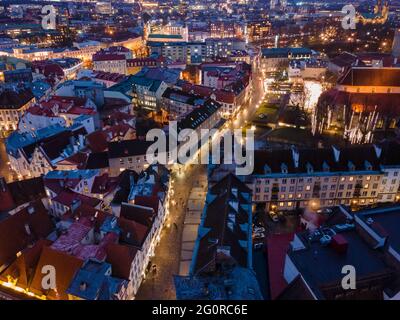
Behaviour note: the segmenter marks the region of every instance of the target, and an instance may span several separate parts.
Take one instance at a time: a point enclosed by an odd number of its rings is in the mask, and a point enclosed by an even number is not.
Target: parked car
[[[331,214],[333,212],[331,208],[323,208],[318,210],[317,209],[317,213],[322,214]]]
[[[253,230],[254,230],[255,233],[260,232],[265,232],[265,228],[260,226],[254,226]]]
[[[265,238],[265,233],[261,232],[257,232],[259,233],[254,233],[254,238],[258,239],[262,239]]]

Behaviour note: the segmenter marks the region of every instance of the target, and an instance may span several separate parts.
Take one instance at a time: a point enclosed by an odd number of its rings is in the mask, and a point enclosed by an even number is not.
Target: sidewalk
[[[179,275],[188,275],[194,247],[197,236],[199,226],[207,192],[207,176],[205,171],[204,173],[199,175],[197,181],[194,181],[194,186],[191,191],[189,197],[188,201],[188,205],[186,209],[186,213],[183,230],[181,252],[180,260]]]

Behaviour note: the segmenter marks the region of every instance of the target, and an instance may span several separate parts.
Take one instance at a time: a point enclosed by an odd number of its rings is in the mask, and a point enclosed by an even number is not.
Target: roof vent
[[[87,283],[83,281],[80,283],[80,291],[86,291],[87,287]]]
[[[25,232],[26,230],[27,235],[31,235],[31,230],[29,224],[26,223],[24,226],[25,228]]]

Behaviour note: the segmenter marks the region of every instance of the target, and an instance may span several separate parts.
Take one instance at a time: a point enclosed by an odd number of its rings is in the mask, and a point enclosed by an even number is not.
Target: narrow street
[[[17,178],[15,173],[14,175],[9,168],[8,159],[7,152],[6,154],[5,139],[1,137],[0,142],[0,177],[4,177],[5,178],[7,182],[11,182]]]
[[[173,183],[175,206],[170,205],[170,215],[167,224],[164,228],[160,242],[155,251],[155,255],[150,263],[157,266],[155,272],[150,271],[146,276],[141,285],[135,299],[140,300],[154,299],[167,300],[176,298],[173,280],[173,276],[179,274],[179,269],[181,257],[182,241],[182,237],[187,204],[192,186],[199,176],[204,168],[200,165],[191,165],[181,174],[173,173],[174,185]],[[252,85],[252,94],[249,102],[241,108],[236,117],[227,123],[226,127],[232,129],[238,129],[245,125],[247,121],[251,120],[257,108],[264,98],[263,81],[259,72],[255,72],[253,76]]]
[[[175,289],[173,281],[173,276],[178,274],[179,270],[181,249],[181,242],[185,216],[187,203],[190,192],[193,182],[200,173],[203,168],[199,165],[190,167],[181,175],[173,174],[174,183],[173,186],[175,196],[176,206],[170,205],[170,214],[168,221],[169,226],[165,226],[159,243],[155,251],[155,255],[151,261],[152,265],[156,265],[156,273],[149,272],[143,282],[136,296],[136,300],[146,300],[159,299],[163,300],[176,299],[175,293]]]

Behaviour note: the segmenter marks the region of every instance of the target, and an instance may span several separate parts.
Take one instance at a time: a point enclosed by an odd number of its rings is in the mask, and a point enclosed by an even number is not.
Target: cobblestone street
[[[197,165],[187,169],[183,175],[174,177],[175,181],[173,187],[176,204],[174,207],[171,203],[170,209],[170,213],[167,224],[163,231],[160,242],[157,247],[153,258],[151,264],[156,266],[156,272],[149,271],[140,288],[136,297],[137,300],[158,299],[166,300],[171,299],[176,299],[173,280],[173,276],[179,274],[179,268],[181,248],[181,241],[187,203],[192,185],[196,178],[205,167]]]

